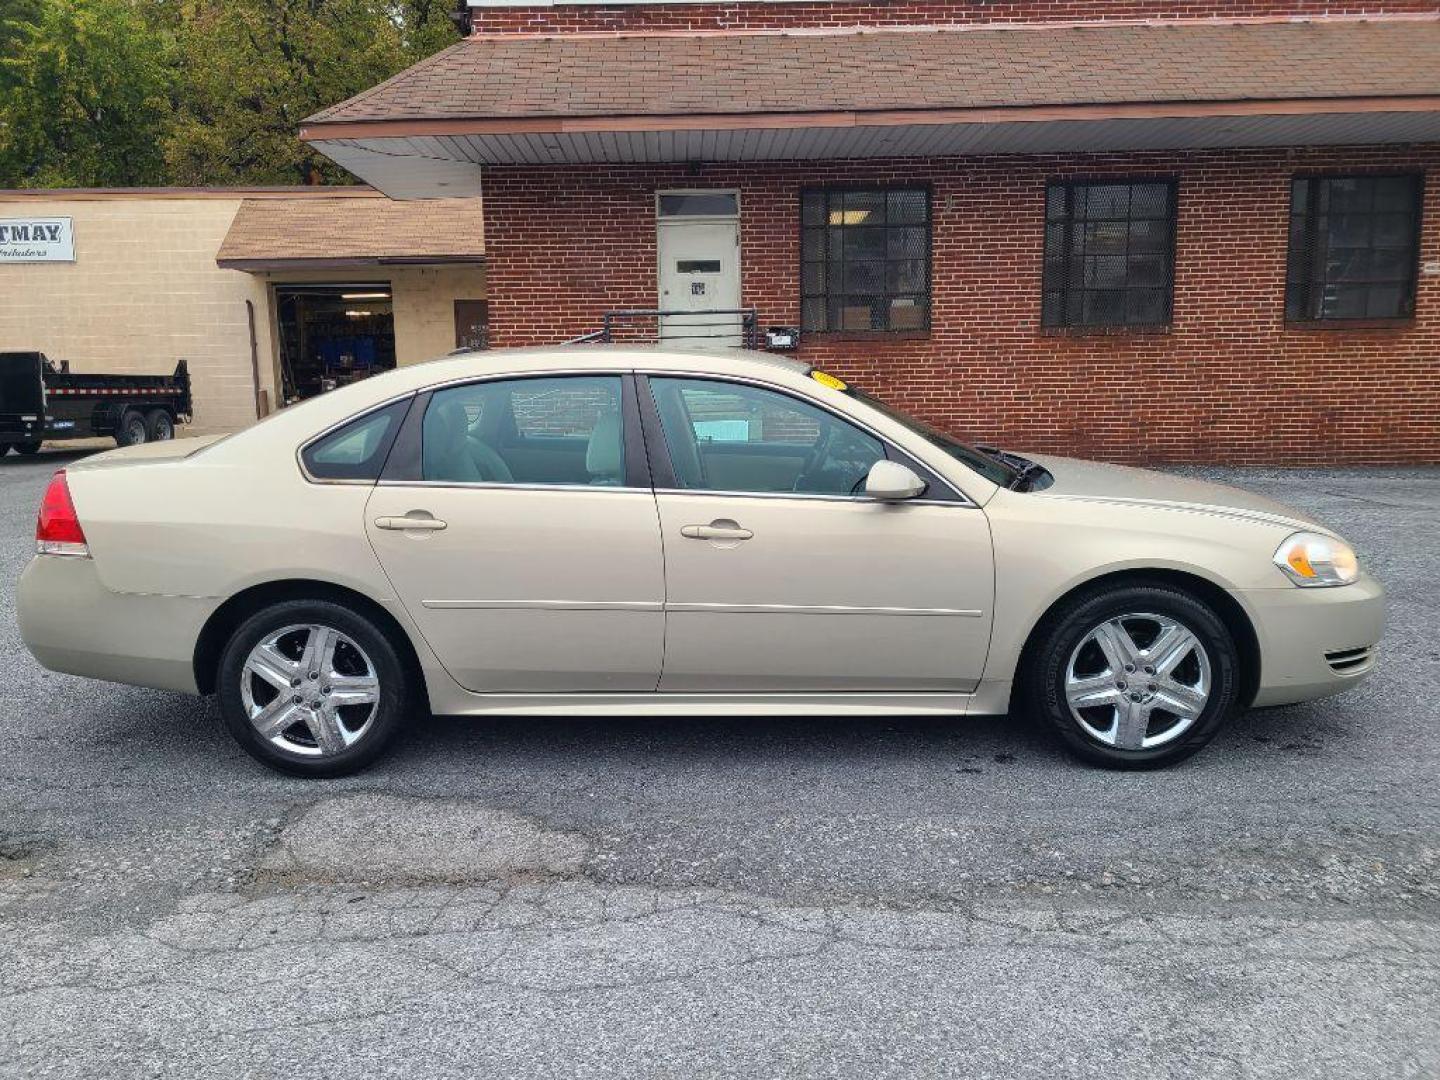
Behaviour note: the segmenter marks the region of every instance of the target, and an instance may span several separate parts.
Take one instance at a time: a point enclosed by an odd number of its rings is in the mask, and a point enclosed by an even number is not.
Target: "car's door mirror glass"
[[[864,490],[866,495],[876,499],[888,501],[899,501],[918,497],[924,493],[927,486],[926,482],[907,466],[896,461],[882,460],[874,463],[865,479]]]

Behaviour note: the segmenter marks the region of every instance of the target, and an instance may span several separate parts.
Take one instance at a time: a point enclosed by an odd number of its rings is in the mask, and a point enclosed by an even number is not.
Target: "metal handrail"
[[[605,329],[584,334],[574,338],[566,340],[562,345],[571,345],[608,342]]]
[[[664,341],[716,340],[732,338],[736,332],[734,318],[739,318],[740,347],[756,349],[759,341],[757,308],[729,309],[619,309],[605,312],[603,329],[596,334],[587,335],[575,341],[592,340],[611,342],[616,339],[616,331],[623,323],[644,320],[654,320],[654,340],[661,341],[660,320],[666,317],[683,316],[690,320],[684,326],[685,330],[705,331],[714,330],[716,332],[666,332]],[[695,317],[703,317],[705,321],[695,321]]]

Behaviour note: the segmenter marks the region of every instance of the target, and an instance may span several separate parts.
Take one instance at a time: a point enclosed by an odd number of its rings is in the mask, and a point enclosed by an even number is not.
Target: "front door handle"
[[[447,522],[428,516],[383,516],[375,519],[374,525],[379,529],[408,531],[412,530],[423,531],[437,531],[447,529]]]
[[[739,526],[733,522],[723,522],[717,521],[707,525],[687,525],[682,527],[680,531],[683,537],[694,539],[713,540],[727,540],[738,541],[751,539],[754,535],[752,531]]]

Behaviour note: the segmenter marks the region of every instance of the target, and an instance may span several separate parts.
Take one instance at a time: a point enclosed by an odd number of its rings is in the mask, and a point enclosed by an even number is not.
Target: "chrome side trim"
[[[841,495],[801,492],[757,492],[699,489],[656,488],[654,493],[666,495],[735,498],[740,499],[780,499],[861,503],[885,506],[904,507],[944,506],[974,509],[978,508],[975,503],[950,500],[883,500],[861,494],[853,495]]]
[[[882,616],[927,616],[981,618],[985,614],[982,610],[967,609],[768,604],[692,603],[669,603],[657,601],[606,601],[457,599],[453,600],[431,599],[422,601],[422,607],[432,610],[495,610],[667,612],[741,614],[863,615]]]
[[[624,611],[657,612],[665,610],[661,601],[577,601],[555,600],[422,600],[422,606],[428,610],[524,610],[561,611]]]
[[[631,487],[620,485],[593,485],[574,483],[558,483],[554,484],[532,483],[477,482],[406,480],[380,480],[376,486],[389,488],[460,489],[495,490],[613,492],[652,495],[653,489],[646,487]]]
[[[839,605],[738,604],[716,603],[666,603],[665,611],[691,613],[750,614],[859,615],[882,616],[928,616],[980,618],[985,614],[982,610],[938,608],[874,607]]]

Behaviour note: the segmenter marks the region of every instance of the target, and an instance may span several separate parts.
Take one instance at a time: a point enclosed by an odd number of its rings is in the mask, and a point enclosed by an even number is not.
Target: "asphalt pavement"
[[[1440,470],[1218,471],[1209,474],[1311,510],[1352,539],[1393,600],[1378,674],[1362,688],[1329,701],[1244,715],[1193,761],[1164,773],[1118,774],[1077,765],[1021,720],[423,720],[379,767],[347,781],[307,782],[270,774],[232,745],[209,701],[44,673],[22,648],[14,625],[13,584],[31,552],[35,508],[47,477],[67,454],[0,460],[0,1076],[371,1077],[1139,1077],[1440,1077]]]

